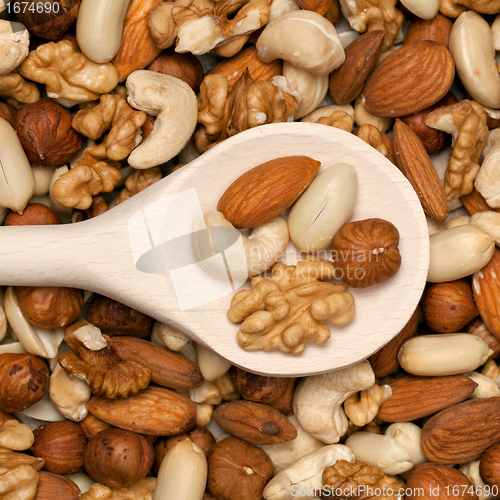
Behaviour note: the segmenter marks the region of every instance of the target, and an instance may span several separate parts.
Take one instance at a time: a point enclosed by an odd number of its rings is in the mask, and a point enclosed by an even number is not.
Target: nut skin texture
[[[486,450],[480,461],[479,470],[480,475],[483,482],[491,487],[495,486],[500,488],[500,443]]]
[[[481,318],[477,318],[465,327],[464,331],[471,334],[475,335],[479,337],[487,343],[489,347],[493,352],[489,359],[493,359],[497,357],[500,353],[500,340],[492,334],[490,330],[485,325]]]
[[[118,429],[107,429],[95,435],[88,444],[85,449],[83,460],[86,472],[96,481],[112,489],[124,488],[146,476],[153,464],[154,456],[153,448],[143,436],[129,431]]]
[[[27,27],[33,35],[50,40],[58,40],[69,28],[76,20],[79,10],[80,4],[80,0],[47,0],[51,7],[47,10],[45,6],[46,0],[28,0],[28,4],[25,9],[22,1],[16,0],[11,3],[14,4],[20,4],[20,13],[16,15],[16,19]],[[37,5],[44,5],[43,13],[37,12]],[[16,7],[14,5],[10,8]]]
[[[453,333],[458,332],[475,318],[479,313],[475,304],[470,283],[466,278],[454,281],[429,285],[424,292],[422,306],[425,319],[429,327],[435,331],[442,333]]]
[[[209,493],[219,500],[260,500],[265,486],[273,473],[273,465],[267,454],[259,448],[236,438],[227,438],[216,443],[211,449],[208,455],[208,481],[207,485]]]
[[[0,118],[4,119],[12,125],[13,123],[14,117],[16,113],[16,109],[12,106],[6,103],[2,102],[0,102]]]
[[[22,287],[20,286],[15,288],[19,299],[20,310],[28,322],[37,327],[44,329],[64,328],[75,320],[82,310],[84,301],[83,296],[83,291],[78,289],[59,287]]]
[[[56,498],[59,500],[77,500],[80,498],[81,492],[78,486],[70,479],[60,475],[44,471],[39,471],[39,483],[34,500],[53,500]]]
[[[289,379],[277,377],[267,377],[250,373],[237,367],[233,366],[230,370],[231,377],[236,390],[243,398],[254,402],[267,403],[271,403],[277,400],[284,392]]]
[[[97,296],[89,303],[87,317],[88,321],[100,329],[102,333],[111,336],[130,336],[144,339],[149,337],[151,332],[153,321],[150,317],[116,301],[103,296]]]
[[[35,441],[31,449],[32,453],[37,457],[45,459],[45,470],[58,474],[73,474],[83,470],[83,458],[85,446],[87,445],[87,439],[83,431],[78,424],[65,420],[38,426],[34,431]]]
[[[62,166],[69,162],[79,150],[82,144],[82,136],[71,127],[72,116],[65,108],[51,101],[44,101],[25,105],[16,114],[14,120],[14,127],[16,131],[30,163],[42,166]]]
[[[31,203],[33,204],[28,204],[21,215],[13,211],[10,212],[5,219],[4,226],[40,225],[47,225],[60,224],[61,222],[53,210],[49,207],[40,203]]]
[[[93,415],[90,412],[79,424],[83,431],[87,439],[90,440],[98,433],[104,430],[111,428],[111,426]]]
[[[443,465],[431,463],[424,463],[412,470],[410,477],[406,484],[406,490],[410,493],[405,496],[407,500],[453,500],[457,499],[472,500],[478,500],[477,495],[472,492],[476,490],[470,480],[460,471]],[[459,496],[453,494],[453,486],[458,486]]]
[[[406,35],[402,45],[407,45],[413,42],[427,40],[439,43],[448,49],[450,35],[453,23],[450,19],[439,13],[433,19],[427,20],[416,17],[413,18],[408,27]]]
[[[236,179],[223,194],[219,200],[217,208],[234,227],[241,228],[249,228],[258,226],[272,219],[291,206],[300,196],[313,180],[320,166],[320,162],[305,156],[292,156],[277,158],[264,163],[248,171]]]
[[[184,81],[197,93],[203,79],[203,69],[201,64],[197,58],[191,53],[177,53],[173,51],[163,51],[146,70],[157,72],[175,77]]]
[[[21,354],[7,353],[0,355],[0,409],[8,413],[19,412],[31,406],[38,401],[46,394],[49,389],[50,374],[46,363],[40,358],[28,353]]]
[[[373,218],[347,224],[335,236],[333,244],[333,261],[342,281],[349,286],[356,288],[364,288],[384,283],[396,275],[401,265],[401,256],[398,249],[399,239],[399,233],[396,227],[391,223],[382,219]]]
[[[313,11],[323,16],[327,13],[331,6],[333,0],[299,0],[295,3],[297,3],[301,9]]]

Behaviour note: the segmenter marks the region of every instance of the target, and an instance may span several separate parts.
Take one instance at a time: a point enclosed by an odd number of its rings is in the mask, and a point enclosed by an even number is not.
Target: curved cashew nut
[[[268,483],[263,492],[263,496],[265,500],[295,500],[297,493],[300,489],[312,489],[318,491],[322,489],[322,475],[323,471],[327,466],[335,464],[338,460],[354,461],[354,455],[348,447],[343,445],[333,444],[321,448],[297,461],[294,465],[280,472]]]
[[[248,238],[244,236],[226,220],[222,213],[214,211],[206,211],[195,221],[193,229],[193,248],[198,257],[199,263],[207,272],[219,277],[227,278],[226,264],[220,254],[223,250],[233,279],[243,279],[260,274],[269,268],[281,258],[289,240],[288,225],[282,217],[276,217],[264,224],[253,229],[252,233]],[[221,248],[215,248],[216,241]],[[216,227],[225,229],[216,231]],[[228,242],[227,246],[223,242]]]
[[[399,474],[408,471],[414,466],[410,461],[410,454],[403,444],[390,436],[386,435],[375,434],[370,432],[356,432],[347,439],[345,443],[353,452],[357,461],[361,461],[370,466],[378,466],[385,474],[392,475]]]
[[[132,151],[128,159],[128,164],[137,169],[144,169],[159,165],[171,159],[181,151],[190,139],[196,127],[198,115],[198,105],[196,95],[189,85],[177,78],[146,70],[134,71],[127,79],[128,102],[133,107],[156,117],[153,130],[144,142]]]
[[[392,423],[386,430],[385,435],[391,437],[403,445],[409,453],[409,461],[415,466],[416,466],[427,461],[421,450],[421,428],[415,424],[410,422],[402,422],[400,423]]]
[[[375,375],[367,360],[350,367],[320,375],[307,377],[301,380],[294,394],[294,413],[298,421],[306,432],[326,443],[337,443],[348,427],[348,421],[341,404],[351,395],[356,392],[370,388],[375,382]]]
[[[464,474],[465,474],[474,487],[474,490],[477,492],[478,500],[489,500],[493,498],[493,494],[491,492],[491,487],[487,486],[483,481],[480,475],[479,469],[480,463],[480,459],[461,465],[459,470]]]
[[[449,47],[456,65],[457,71],[464,86],[473,99],[486,106],[496,109],[500,107],[500,78],[495,61],[495,52],[492,33],[489,25],[483,17],[473,11],[467,11],[462,13],[454,23],[450,34]]]
[[[178,351],[187,345],[190,339],[180,332],[169,326],[161,322],[157,321],[154,325],[152,330],[151,341],[159,345],[162,345],[173,351]]]
[[[486,156],[480,168],[474,184],[477,190],[485,199],[489,206],[496,208],[500,207],[500,128],[496,128],[489,132],[487,144],[483,152]]]
[[[470,217],[467,223],[472,225],[481,229],[490,235],[494,240],[497,245],[500,245],[500,213],[491,211],[486,211],[474,214]],[[467,217],[466,215],[461,217]]]
[[[0,61],[0,75],[7,75],[16,69],[26,58],[29,52],[29,32],[23,24],[15,22],[0,20],[0,54],[2,54],[2,58]]]
[[[82,0],[78,15],[76,27],[76,35],[78,44],[83,53],[90,59],[97,63],[105,63],[111,61],[118,51],[121,43],[124,19],[130,2],[130,0]]]

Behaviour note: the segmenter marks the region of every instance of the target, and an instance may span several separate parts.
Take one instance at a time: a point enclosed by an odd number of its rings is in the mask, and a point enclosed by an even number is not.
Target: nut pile
[[[421,305],[399,335],[368,360],[338,371],[299,380],[256,376],[238,369],[171,328],[114,301],[77,290],[52,287],[21,287],[0,289],[0,498],[22,500],[138,500],[290,500],[296,497],[400,500],[489,499],[500,496],[500,365],[500,294],[498,290],[500,229],[500,79],[494,52],[500,49],[499,0],[191,0],[0,0],[0,224],[9,225],[76,223],[97,216],[138,193],[227,138],[261,124],[299,120],[337,127],[359,136],[396,165],[412,184],[428,217],[431,250],[428,282]],[[290,239],[299,250],[315,249],[325,234],[299,230],[319,213],[296,210],[291,213]],[[278,215],[295,200],[290,196],[271,214],[272,228],[257,218],[250,223],[262,241],[288,242],[288,228]],[[329,247],[341,253],[354,232],[342,224],[331,229]],[[240,271],[245,277],[258,275],[279,260],[272,251]],[[227,224],[239,226],[238,218],[247,214],[237,205]],[[220,221],[215,213],[205,215],[206,226]],[[371,238],[375,231],[360,226],[357,230]],[[315,177],[305,171],[302,188]],[[286,275],[298,271],[276,264]],[[269,287],[258,278],[254,289]]]

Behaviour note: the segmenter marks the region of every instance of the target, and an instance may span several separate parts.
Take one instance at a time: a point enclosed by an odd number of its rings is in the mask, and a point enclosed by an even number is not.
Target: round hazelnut
[[[16,113],[16,111],[14,107],[6,103],[0,102],[0,118],[4,119],[12,125],[13,124],[14,116]]]
[[[38,426],[33,432],[35,440],[31,450],[35,456],[46,460],[45,466],[45,470],[58,474],[73,474],[83,470],[83,455],[87,440],[83,431],[78,424],[64,420]]]
[[[81,494],[80,488],[70,479],[60,475],[44,471],[39,471],[39,483],[34,500],[54,500],[55,496],[59,500],[77,500],[80,498]]]
[[[180,79],[187,83],[197,93],[203,79],[203,67],[197,58],[192,53],[179,53],[172,51],[163,51],[147,69],[156,72],[175,77]]]
[[[58,40],[76,20],[80,5],[80,0],[13,0],[11,8],[13,12],[20,11],[16,16],[16,19],[27,27],[32,34],[48,40]]]
[[[34,355],[27,353],[22,354],[7,353],[0,355],[0,409],[8,413],[19,412],[31,406],[38,401],[46,394],[49,389],[50,374],[46,363],[40,358]]]
[[[4,226],[41,225],[47,225],[60,224],[61,222],[53,210],[49,207],[40,203],[32,203],[27,205],[21,216],[16,212],[12,211],[8,214],[4,222]]]
[[[287,386],[288,379],[279,377],[269,377],[253,374],[237,367],[233,366],[230,371],[234,387],[239,394],[244,398],[250,401],[264,403],[270,403],[276,401],[284,392]]]
[[[373,218],[364,220],[352,222],[342,227],[335,237],[333,243],[332,256],[336,269],[336,277],[342,280],[345,284],[354,288],[364,288],[386,282],[397,273],[401,265],[401,256],[398,249],[399,239],[399,232],[393,224],[383,219]]]
[[[71,127],[72,117],[70,113],[60,105],[50,101],[44,101],[25,105],[15,115],[13,124],[30,163],[42,166],[61,166],[69,162],[79,150],[82,144],[82,136]]]
[[[80,313],[83,307],[84,299],[82,290],[72,288],[56,287],[37,287],[17,286],[16,291],[19,301],[19,305],[22,313],[28,322],[37,327],[45,329],[63,328],[72,323]]]
[[[146,476],[153,464],[154,452],[152,447],[143,436],[130,431],[112,428],[100,432],[92,438],[85,449],[84,458],[85,471],[96,481],[112,489],[124,488]]]
[[[481,478],[485,484],[491,487],[495,486],[500,488],[500,444],[497,444],[486,450],[481,459],[479,466],[479,471]]]
[[[153,322],[152,318],[123,304],[109,298],[102,296],[95,296],[89,304],[88,308],[87,317],[89,322],[100,329],[102,333],[111,336],[131,336],[145,339],[150,337]]]
[[[261,500],[264,487],[273,474],[273,465],[268,455],[261,449],[242,440],[235,438],[227,438],[216,443],[211,449],[208,455],[208,479],[207,486],[210,494],[221,500]]]

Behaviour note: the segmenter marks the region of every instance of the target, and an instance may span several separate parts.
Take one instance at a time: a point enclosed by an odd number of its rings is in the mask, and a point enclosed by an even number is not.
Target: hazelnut
[[[442,333],[453,333],[458,332],[479,314],[473,298],[472,289],[469,281],[465,279],[455,280],[455,281],[433,284],[428,286],[424,292],[422,306],[425,319],[429,327],[435,331]]]
[[[30,163],[42,166],[61,166],[69,162],[78,152],[82,144],[82,136],[71,127],[72,117],[70,113],[60,105],[50,101],[44,101],[25,105],[15,115],[13,124]]]
[[[4,223],[5,226],[39,225],[47,225],[60,224],[61,222],[53,210],[49,207],[40,203],[33,203],[28,204],[21,215],[20,215],[12,210],[7,216]]]
[[[46,363],[40,358],[34,355],[27,353],[22,354],[8,353],[0,355],[0,409],[8,413],[19,412],[31,406],[38,401],[46,394],[49,389],[50,374]]]
[[[83,455],[87,440],[83,431],[78,424],[64,420],[38,426],[33,432],[35,440],[31,450],[35,456],[46,460],[45,466],[45,470],[58,474],[73,474],[83,470]]]
[[[27,27],[32,34],[48,40],[58,40],[76,20],[80,5],[80,0],[13,0],[11,9],[15,12],[19,9],[20,13],[16,14],[16,19]]]
[[[270,403],[270,406],[285,415],[289,415],[293,413],[293,398],[295,390],[298,380],[295,378],[288,378],[287,381],[285,390],[281,396],[277,399]]]
[[[192,53],[179,53],[172,51],[163,51],[147,69],[156,72],[175,77],[180,79],[187,83],[197,93],[203,79],[203,67],[197,58]]]
[[[143,436],[130,431],[119,429],[108,429],[98,433],[89,441],[84,454],[84,464],[86,472],[96,481],[112,489],[124,488],[146,476],[153,464],[154,456],[153,448]]]
[[[75,320],[82,310],[84,301],[82,290],[72,288],[54,287],[33,287],[17,286],[16,291],[19,301],[19,305],[22,313],[28,322],[37,327],[44,329],[64,328]]]
[[[81,497],[81,492],[78,486],[71,480],[61,475],[43,471],[39,471],[39,482],[34,500],[77,500]]]
[[[233,383],[236,390],[242,397],[250,401],[264,403],[270,403],[276,401],[284,392],[288,383],[288,379],[279,377],[269,377],[253,374],[237,367],[233,366],[230,371]]]
[[[480,461],[479,467],[479,471],[481,478],[485,484],[491,487],[495,486],[500,488],[500,444],[497,444],[486,450]]]
[[[341,228],[334,239],[332,254],[333,261],[336,267],[336,276],[349,286],[356,288],[364,288],[386,282],[397,273],[401,265],[401,258],[398,247],[399,241],[399,232],[393,224],[383,219],[374,218],[350,223]]]
[[[95,296],[89,304],[87,316],[88,321],[100,329],[102,333],[111,336],[131,336],[145,339],[149,337],[151,332],[153,320],[148,316],[127,306],[109,298],[102,296]]]
[[[209,493],[220,500],[261,500],[264,487],[273,474],[273,465],[268,455],[261,449],[242,440],[235,438],[227,438],[216,443],[211,449],[208,455],[208,481],[207,485]]]
[[[12,125],[16,111],[14,107],[6,103],[0,102],[0,118],[4,119]]]

